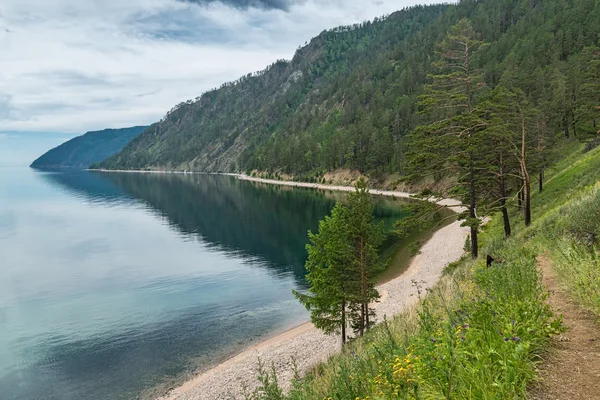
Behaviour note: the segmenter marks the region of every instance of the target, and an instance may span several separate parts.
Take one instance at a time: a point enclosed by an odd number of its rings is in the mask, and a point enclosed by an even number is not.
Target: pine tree
[[[600,129],[599,125],[600,119],[600,47],[589,47],[584,49],[580,57],[582,72],[582,79],[581,90],[579,94],[579,99],[577,113],[579,118],[578,119],[586,131],[596,134],[600,134]]]
[[[491,108],[498,114],[494,124],[494,129],[504,144],[509,146],[510,155],[517,163],[518,176],[520,181],[519,193],[526,227],[531,224],[531,180],[530,169],[535,163],[534,153],[536,148],[543,152],[544,148],[540,142],[540,135],[543,135],[539,112],[529,101],[520,89],[508,89],[500,86],[495,89],[492,99],[493,106]]]
[[[330,215],[320,222],[317,235],[309,231],[308,258],[306,263],[307,277],[310,287],[306,295],[293,290],[294,295],[311,312],[311,320],[316,327],[328,334],[341,332],[342,343],[346,343],[347,337],[346,329],[349,324],[359,336],[374,324],[375,311],[368,306],[379,298],[379,294],[375,287],[375,279],[377,274],[383,267],[379,261],[379,247],[383,240],[383,225],[374,223],[373,206],[364,180],[359,180],[355,192],[349,195],[347,205],[336,204]]]
[[[489,150],[487,157],[489,166],[484,172],[490,177],[483,189],[488,199],[487,203],[488,211],[495,211],[498,207],[502,215],[505,237],[510,237],[512,232],[507,204],[509,197],[511,177],[515,168],[515,160],[513,156],[513,138],[504,118],[504,106],[506,99],[509,95],[506,89],[502,86],[498,86],[480,107],[488,123],[488,127],[485,134]]]
[[[474,58],[483,45],[477,36],[470,21],[463,19],[457,24],[440,44],[439,59],[435,64],[441,74],[429,76],[433,83],[425,86],[425,93],[420,97],[419,106],[422,114],[426,114],[435,121],[416,128],[411,135],[411,149],[407,154],[414,173],[421,176],[428,172],[435,175],[445,170],[452,170],[457,173],[461,180],[466,186],[467,213],[461,217],[467,221],[463,224],[471,228],[471,252],[473,259],[478,257],[478,232],[481,221],[476,212],[478,200],[478,170],[485,167],[481,158],[481,152],[485,145],[482,140],[482,133],[487,128],[487,123],[476,106],[476,96],[485,85],[482,72],[474,67]]]
[[[306,295],[293,290],[294,295],[310,312],[312,323],[327,334],[341,333],[342,344],[345,344],[347,339],[346,328],[348,321],[348,312],[351,298],[349,294],[350,278],[348,268],[351,262],[350,256],[352,252],[349,243],[345,221],[345,209],[339,202],[332,210],[331,215],[320,221],[318,233],[309,232],[310,244],[307,245],[308,256],[306,267],[308,273],[306,277],[310,287]]]
[[[349,195],[346,216],[346,224],[350,242],[353,252],[351,270],[353,278],[351,281],[355,283],[353,286],[352,325],[357,333],[361,336],[374,324],[374,311],[368,306],[380,297],[375,285],[376,273],[383,268],[379,261],[379,248],[383,240],[383,228],[382,223],[374,224],[373,205],[365,181],[361,179],[355,184],[355,192]]]

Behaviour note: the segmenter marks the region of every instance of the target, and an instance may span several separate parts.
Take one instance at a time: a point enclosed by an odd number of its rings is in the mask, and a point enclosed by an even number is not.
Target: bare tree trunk
[[[539,173],[539,192],[543,192],[543,188],[544,172],[544,166],[542,166]]]
[[[509,216],[508,211],[506,205],[506,183],[505,179],[504,166],[502,158],[501,157],[500,176],[500,200],[501,210],[503,218],[503,222],[505,234],[505,237],[508,238],[511,236],[511,229]]]
[[[469,193],[469,216],[472,220],[476,218],[476,209],[475,186],[475,176],[473,163],[472,159],[470,164]],[[471,250],[472,258],[476,259],[478,256],[478,226],[471,226]]]
[[[342,345],[346,345],[346,314],[345,307],[346,309],[346,304],[345,300],[342,300],[341,309],[341,329],[342,341]]]
[[[568,119],[568,115],[566,111],[563,117],[563,124],[564,134],[566,138],[569,138],[570,136],[569,132]]]
[[[365,301],[361,302],[361,313],[360,311],[361,317],[359,325],[359,332],[360,336],[363,336],[364,334],[364,330],[365,312],[365,306],[364,302]]]
[[[366,292],[366,288],[367,284],[366,279],[365,251],[364,246],[364,241],[361,237],[360,244],[361,274],[361,318],[359,328],[360,336],[364,336],[365,322],[365,312]]]
[[[525,167],[524,171],[526,175],[525,177],[524,198],[524,219],[526,227],[531,225],[531,184],[529,175]]]
[[[524,211],[524,218],[526,227],[531,225],[531,183],[530,176],[527,170],[526,143],[526,129],[524,113],[522,109],[519,111],[521,115],[522,143],[521,141],[521,158],[520,162],[523,181],[524,182],[523,189]]]
[[[518,194],[518,208],[522,210],[524,199],[523,193],[524,189],[524,182],[522,178],[521,181],[521,185]]]

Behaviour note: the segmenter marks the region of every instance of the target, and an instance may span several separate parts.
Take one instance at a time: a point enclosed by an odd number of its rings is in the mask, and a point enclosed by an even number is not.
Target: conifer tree
[[[480,155],[485,146],[482,135],[487,125],[476,105],[476,98],[479,91],[485,87],[482,72],[475,67],[474,58],[483,45],[469,20],[463,18],[450,32],[439,46],[439,59],[435,64],[441,73],[430,76],[432,83],[425,86],[425,92],[420,98],[419,105],[421,113],[430,117],[433,122],[416,128],[411,134],[411,148],[407,155],[414,174],[421,176],[428,172],[435,175],[445,170],[456,172],[460,178],[460,183],[465,184],[467,189],[464,193],[467,205],[467,214],[460,217],[465,219],[465,225],[470,227],[471,254],[474,259],[478,256],[478,232],[481,221],[476,212],[479,195],[478,191],[479,169],[486,167]]]
[[[351,262],[350,257],[352,250],[349,246],[349,242],[345,222],[345,209],[339,202],[333,209],[330,216],[326,216],[324,220],[320,221],[318,233],[309,232],[310,244],[307,245],[308,256],[306,267],[308,273],[306,277],[310,287],[307,295],[293,290],[294,295],[310,312],[312,323],[326,334],[341,333],[342,344],[345,344],[347,339],[346,328],[348,321],[347,317],[351,298],[349,291],[350,279],[348,268]]]
[[[346,225],[351,247],[353,251],[351,268],[354,283],[353,287],[352,318],[354,330],[361,336],[374,324],[374,311],[368,306],[380,297],[375,285],[375,278],[377,273],[382,267],[379,261],[379,248],[383,240],[383,228],[382,223],[374,224],[373,205],[365,181],[361,179],[355,184],[355,192],[349,195],[346,216]]]
[[[494,90],[491,109],[498,113],[494,123],[490,125],[488,132],[495,131],[500,139],[496,143],[496,150],[503,149],[508,150],[511,157],[517,164],[517,172],[520,183],[519,192],[521,198],[525,224],[528,227],[531,223],[531,179],[530,170],[534,161],[534,151],[539,148],[541,153],[544,148],[540,141],[540,130],[542,130],[539,112],[529,101],[520,89],[509,90],[501,85]],[[504,146],[498,144],[503,142]]]
[[[306,264],[308,282],[310,286],[307,294],[292,291],[297,299],[310,311],[313,324],[327,334],[341,333],[343,344],[347,339],[346,327],[352,326],[356,334],[361,335],[374,324],[374,311],[368,306],[379,298],[379,294],[375,287],[375,278],[382,266],[379,261],[379,247],[383,240],[383,225],[374,223],[373,207],[365,181],[361,180],[356,184],[356,191],[348,196],[348,205],[336,204],[330,215],[320,222],[318,233],[309,232],[308,257]]]
[[[498,86],[481,106],[482,111],[489,125],[486,131],[486,140],[489,144],[489,151],[487,157],[489,165],[485,172],[489,177],[484,189],[484,196],[488,197],[487,206],[489,212],[499,209],[502,215],[505,237],[510,237],[512,232],[507,203],[509,197],[511,177],[515,176],[513,171],[516,167],[513,151],[514,147],[511,133],[508,129],[504,117],[504,109],[501,105],[508,95],[506,89],[502,86]]]
[[[582,72],[582,81],[577,112],[580,122],[586,131],[596,134],[600,134],[600,47],[589,47],[584,49],[580,57]]]

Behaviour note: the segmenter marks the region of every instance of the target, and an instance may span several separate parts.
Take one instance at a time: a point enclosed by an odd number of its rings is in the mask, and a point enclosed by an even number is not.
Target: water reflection
[[[133,198],[140,200],[168,222],[170,226],[185,237],[199,239],[215,249],[228,252],[241,252],[244,257],[259,257],[278,274],[292,271],[300,287],[304,285],[307,230],[317,230],[319,220],[329,213],[337,200],[344,198],[344,194],[327,194],[322,191],[265,185],[261,185],[227,176],[213,175],[151,174],[83,172],[72,172],[67,174],[48,174],[43,177],[72,190],[84,194],[90,201],[115,202],[127,201]],[[379,199],[375,217],[386,222],[388,227],[405,214],[399,206],[403,203]]]
[[[46,399],[73,400],[133,399],[158,384],[169,386],[179,379],[226,356],[260,336],[289,327],[308,318],[305,310],[293,297],[290,289],[304,286],[307,230],[314,229],[343,194],[256,184],[224,176],[111,173],[107,174],[80,171],[34,172],[28,170],[3,172],[0,178],[0,392],[0,398],[12,400]],[[376,214],[389,225],[403,215],[398,203],[379,199]]]

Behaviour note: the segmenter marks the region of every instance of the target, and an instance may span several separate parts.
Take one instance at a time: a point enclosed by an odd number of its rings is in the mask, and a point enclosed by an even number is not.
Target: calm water
[[[304,309],[292,298],[291,289],[305,288],[304,275],[306,232],[317,227],[318,221],[329,212],[339,194],[254,184],[230,177],[203,175],[106,174],[81,172],[43,172],[26,169],[0,169],[0,398],[5,400],[40,399],[129,399],[152,395],[152,389],[168,387],[196,370],[211,365],[262,336],[282,331],[308,318]],[[403,215],[398,203],[388,200],[378,200],[377,215],[389,224]]]

